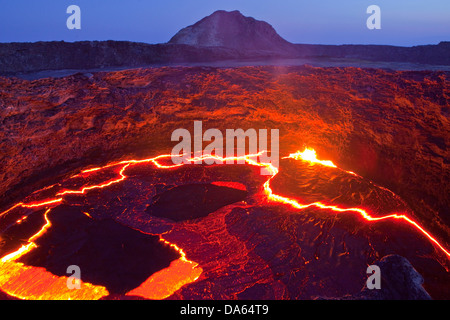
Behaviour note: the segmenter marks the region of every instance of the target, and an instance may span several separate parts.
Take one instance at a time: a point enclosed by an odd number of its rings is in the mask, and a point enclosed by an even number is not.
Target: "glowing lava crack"
[[[76,195],[84,194],[90,190],[106,188],[127,179],[125,172],[129,167],[137,164],[150,163],[160,169],[169,169],[182,166],[185,164],[176,164],[164,165],[159,160],[172,158],[170,153],[147,159],[123,161],[96,168],[85,170],[71,178],[83,176],[109,168],[118,167],[118,177],[99,184],[84,186],[77,190],[60,190],[53,198],[26,203],[21,202],[0,214],[0,218],[17,208],[48,208],[44,215],[46,223],[38,232],[28,239],[28,244],[1,258],[0,263],[1,272],[0,277],[0,289],[13,296],[23,299],[98,299],[109,294],[106,288],[88,283],[83,283],[82,290],[69,290],[66,285],[67,278],[56,276],[40,267],[26,266],[16,260],[38,246],[33,242],[47,231],[51,224],[47,217],[51,209],[63,203],[65,195]],[[278,169],[270,164],[257,162],[258,153],[239,157],[221,157],[210,155],[189,159],[192,164],[200,160],[215,159],[225,162],[243,160],[248,164],[254,166],[265,167],[270,175],[263,185],[263,190],[267,200],[288,205],[300,210],[311,207],[336,212],[352,212],[358,214],[367,221],[372,222],[390,219],[401,220],[408,223],[425,236],[449,258],[450,252],[442,245],[428,232],[415,221],[403,214],[392,213],[388,215],[373,217],[363,208],[344,208],[319,202],[301,204],[297,200],[274,193],[270,185],[271,180],[277,175]],[[163,299],[170,296],[184,285],[195,281],[200,277],[202,270],[198,264],[188,259],[183,249],[167,241],[161,235],[159,240],[170,246],[179,253],[180,258],[171,262],[170,266],[153,274],[138,287],[126,293],[152,299]],[[330,161],[318,160],[315,151],[311,149],[305,149],[304,151],[291,154],[285,158],[304,161],[314,164],[326,166],[342,170]],[[343,170],[352,175],[357,175],[353,172]],[[26,216],[16,222],[20,223]]]
[[[51,209],[48,209],[44,215],[46,223],[37,233],[28,239],[29,244],[23,246],[16,251],[3,257],[0,261],[1,274],[0,277],[0,288],[12,296],[22,299],[98,299],[108,294],[108,291],[103,286],[95,286],[89,283],[82,283],[81,289],[75,290],[70,290],[67,285],[68,277],[60,277],[56,276],[42,268],[26,266],[22,263],[15,261],[36,247],[35,240],[45,233],[47,229],[51,226],[51,222],[48,220],[47,216]]]

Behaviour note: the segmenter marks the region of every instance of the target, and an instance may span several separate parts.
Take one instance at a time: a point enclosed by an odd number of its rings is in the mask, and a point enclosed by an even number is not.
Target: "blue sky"
[[[125,40],[152,43],[165,43],[180,29],[193,23],[217,10],[239,10],[245,15],[269,22],[283,38],[294,43],[329,44],[385,44],[407,46],[423,44],[433,44],[450,39],[450,0],[444,0],[308,0],[157,0],[26,0],[0,0],[0,42],[26,42],[60,40],[68,41],[91,40]],[[81,8],[81,30],[68,30],[66,26],[67,15],[66,8],[73,3]],[[369,16],[366,12],[367,7],[374,4],[381,8],[381,30],[368,30],[365,22]]]

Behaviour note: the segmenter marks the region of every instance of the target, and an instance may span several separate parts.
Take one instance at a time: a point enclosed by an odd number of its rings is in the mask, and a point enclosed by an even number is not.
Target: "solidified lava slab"
[[[179,221],[198,218],[206,216],[210,213],[215,211],[224,206],[240,201],[244,200],[247,195],[247,191],[221,186],[210,184],[188,184],[175,187],[155,196],[152,203],[147,207],[146,211],[150,214],[155,216],[168,218],[175,221]]]
[[[360,177],[349,174],[347,172],[333,168],[322,166],[312,166],[304,162],[288,159],[283,161],[283,165],[276,176],[271,181],[271,185],[275,193],[280,193],[285,196],[297,199],[302,203],[310,203],[318,201],[324,201],[328,204],[340,205],[342,207],[359,207],[369,209],[373,215],[378,216],[386,215],[394,212],[398,213],[407,212],[413,215],[412,211],[405,201],[393,193],[376,185],[371,181]]]
[[[12,225],[0,234],[0,257],[4,256],[17,250],[23,245],[27,245],[27,240],[37,232],[39,231],[41,227],[45,224],[45,220],[44,216],[45,210],[41,209],[31,213],[24,219]]]
[[[152,274],[169,266],[170,262],[179,258],[181,254],[160,241],[159,236],[149,235],[122,225],[110,219],[100,220],[94,220],[83,214],[78,207],[63,205],[53,210],[48,217],[52,224],[45,234],[36,240],[37,247],[18,260],[29,266],[43,267],[57,276],[67,276],[67,266],[76,264],[81,270],[81,280],[93,284],[105,286],[111,294],[122,294],[137,287]]]

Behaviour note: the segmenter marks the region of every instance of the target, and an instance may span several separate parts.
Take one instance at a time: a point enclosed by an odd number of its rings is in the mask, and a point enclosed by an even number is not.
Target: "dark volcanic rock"
[[[361,292],[355,295],[342,297],[336,299],[349,300],[357,299],[355,300],[428,300],[432,299],[422,286],[424,282],[423,277],[418,273],[407,259],[398,255],[389,255],[382,258],[381,260],[374,263],[376,265],[380,268],[381,278],[381,289],[368,289],[366,285]]]
[[[405,47],[385,45],[321,45],[299,44],[295,45],[298,53],[301,57],[357,59],[362,60],[375,61],[413,63],[436,65],[450,65],[450,42],[443,41],[436,45],[422,45],[409,47]]]
[[[209,213],[213,212],[226,205],[241,201],[245,199],[247,192],[242,190],[210,184],[191,184],[178,186],[155,196],[151,205],[145,210],[154,216],[168,218],[175,221],[179,221],[207,216]]]
[[[52,224],[45,234],[36,241],[38,247],[20,258],[20,261],[27,265],[43,267],[54,274],[60,276],[67,276],[67,266],[76,265],[81,268],[81,280],[106,287],[110,293],[124,293],[139,286],[143,282],[152,274],[169,266],[170,262],[180,257],[178,252],[161,242],[158,236],[149,235],[122,225],[110,219],[100,220],[94,220],[84,215],[78,207],[60,206],[52,211],[48,217]]]
[[[39,210],[28,215],[27,218],[19,223],[15,224],[3,231],[0,237],[0,256],[3,256],[19,249],[22,245],[26,245],[29,238],[39,231],[41,227],[45,224],[44,214],[46,210]]]
[[[0,75],[10,75],[48,70],[100,70],[104,68],[127,68],[186,62],[200,62],[215,61],[227,59],[236,59],[243,56],[234,50],[226,48],[199,48],[187,45],[137,43],[125,41],[83,41],[70,43],[62,41],[54,41],[50,42],[22,43],[0,43]]]
[[[382,258],[380,261],[374,264],[380,267],[382,277],[381,278],[381,290],[373,289],[371,290],[365,287],[362,292],[361,297],[369,299],[398,300],[398,299],[411,300],[426,300],[431,299],[430,295],[426,292],[422,286],[424,282],[423,278],[415,269],[407,259],[398,255],[389,255]]]

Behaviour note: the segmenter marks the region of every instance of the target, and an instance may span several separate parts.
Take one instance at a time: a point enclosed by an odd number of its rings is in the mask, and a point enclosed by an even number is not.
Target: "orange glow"
[[[66,190],[62,192],[57,193],[56,195],[58,196],[62,196],[68,194],[83,194],[87,191],[95,189],[99,189],[111,186],[112,185],[122,181],[126,179],[126,177],[123,172],[125,171],[125,170],[129,165],[130,164],[125,164],[121,169],[119,173],[120,177],[116,179],[112,180],[109,181],[99,185],[88,186],[83,188],[79,190]]]
[[[182,260],[187,261],[185,252],[179,247],[178,246],[167,241],[160,236],[160,241],[168,245],[174,249],[179,253],[181,257],[179,258]]]
[[[67,283],[68,277],[58,277],[40,267],[34,267],[26,266],[21,263],[13,261],[0,262],[2,272],[0,276],[0,288],[9,295],[20,299],[41,300],[95,300],[108,295],[108,291],[103,287],[90,284],[91,283],[81,282],[81,289],[71,289],[67,288]]]
[[[43,207],[55,204],[59,204],[64,199],[60,198],[54,198],[56,199],[45,200],[41,202],[32,202],[27,204],[23,203],[22,202],[18,203],[7,210],[1,213],[0,212],[0,217],[4,215],[9,212],[18,207],[23,207],[30,208]]]
[[[23,216],[22,218],[16,221],[17,224],[21,224],[22,222],[28,218],[28,216]]]
[[[41,202],[25,204],[21,204],[22,207],[25,207],[29,208],[46,206],[59,203],[64,199],[61,198],[55,198],[57,199],[46,200]]]
[[[144,298],[158,300],[167,298],[186,284],[194,282],[199,278],[203,270],[194,263],[193,262],[184,260],[180,258],[171,262],[170,266],[153,274],[144,282],[138,287],[128,292],[127,295],[140,296]]]
[[[95,189],[101,189],[118,183],[126,179],[127,177],[124,172],[131,165],[152,162],[157,168],[164,169],[173,168],[181,166],[183,164],[173,165],[162,165],[158,163],[158,160],[164,158],[169,158],[172,156],[169,154],[164,154],[156,157],[147,159],[139,160],[129,160],[111,164],[101,167],[89,169],[82,171],[81,174],[94,172],[105,169],[110,167],[122,165],[122,166],[119,172],[119,178],[111,180],[102,184],[84,187],[79,190],[67,190],[57,193],[56,196],[62,196],[68,194],[83,194],[87,191]]]
[[[338,167],[331,161],[327,160],[319,160],[318,161],[316,152],[314,149],[304,148],[306,149],[302,152],[298,151],[295,153],[291,154],[284,158],[291,158],[297,160],[302,160],[312,163],[310,164],[315,164],[317,163],[326,166],[336,168]]]
[[[181,256],[180,258],[171,262],[170,266],[153,274],[138,287],[128,292],[127,295],[135,295],[150,299],[154,299],[158,300],[167,298],[184,285],[196,281],[200,276],[203,270],[197,263],[190,261],[186,258],[186,255],[182,249],[176,245],[171,243],[160,237],[160,241],[170,246],[177,251],[178,251]]]
[[[0,288],[8,294],[17,298],[38,300],[43,299],[63,300],[68,299],[98,299],[109,294],[106,288],[85,282],[81,282],[81,289],[70,290],[67,286],[67,281],[68,277],[59,277],[52,274],[43,268],[39,267],[26,266],[22,263],[15,261],[38,246],[33,242],[44,234],[51,225],[48,215],[51,209],[49,209],[43,214],[46,222],[38,232],[28,239],[28,244],[9,254],[0,259],[0,268],[3,272],[0,276]],[[187,259],[184,251],[179,247],[160,237],[160,241],[168,245],[180,254],[180,258],[172,262],[168,267],[153,274],[137,288],[130,291],[126,295],[136,295],[151,299],[165,299],[186,284],[196,281],[203,271],[196,263]],[[92,218],[88,213],[84,212],[88,217]]]
[[[389,219],[402,219],[404,220],[413,226],[423,234],[431,241],[435,244],[450,258],[450,252],[448,251],[432,236],[422,227],[416,222],[405,215],[397,214],[390,214],[385,216],[377,217],[372,217],[368,212],[363,209],[359,208],[341,208],[337,206],[331,205],[327,205],[320,202],[316,202],[307,204],[301,204],[294,199],[287,198],[273,193],[267,180],[264,186],[265,191],[267,196],[270,200],[282,203],[287,204],[297,209],[305,209],[313,206],[322,209],[326,209],[331,210],[335,212],[352,212],[359,213],[362,217],[368,221],[377,221]]]
[[[269,163],[263,163],[252,160],[261,154],[261,152],[257,154],[252,154],[241,157],[236,157],[222,158],[217,156],[207,155],[201,157],[189,159],[192,160],[190,161],[208,158],[220,159],[224,161],[229,160],[237,160],[244,159],[248,164],[258,166],[264,166],[273,175],[263,184],[264,192],[269,200],[285,204],[288,204],[297,209],[305,209],[313,206],[322,209],[326,209],[338,212],[352,212],[359,213],[362,217],[368,221],[377,221],[389,219],[402,219],[414,227],[424,235],[448,256],[450,258],[450,252],[443,247],[435,238],[416,222],[405,215],[395,213],[380,217],[373,217],[365,210],[361,208],[342,208],[332,205],[327,205],[321,202],[317,202],[306,204],[301,204],[294,199],[275,194],[273,192],[270,186],[270,182],[278,172],[278,169]],[[339,169],[332,161],[326,160],[321,160],[317,159],[317,155],[314,149],[305,148],[303,152],[299,151],[284,158],[291,158],[297,160],[301,160],[309,162],[313,164],[318,164]],[[349,173],[349,174],[356,175],[354,172],[342,170]]]
[[[313,206],[322,209],[327,209],[336,212],[352,212],[359,213],[366,221],[378,221],[390,219],[400,219],[405,221],[414,227],[424,235],[448,256],[450,258],[450,252],[443,247],[436,239],[415,221],[405,215],[395,213],[379,217],[373,217],[365,210],[361,208],[342,208],[332,205],[327,205],[321,202],[317,202],[306,204],[300,204],[297,200],[274,194],[270,186],[270,181],[274,176],[265,182],[264,187],[265,193],[270,200],[286,204],[298,209],[305,209]],[[317,160],[316,153],[314,150],[306,148],[304,152],[299,152],[292,154],[284,158],[291,158],[297,160],[302,160],[314,163],[318,163],[323,165],[338,168],[330,161]],[[343,170],[351,174],[356,175],[354,172]],[[389,189],[383,188],[384,189],[392,193]]]
[[[70,299],[98,299],[109,294],[107,290],[103,287],[81,282],[81,289],[70,290],[67,286],[67,281],[68,277],[59,277],[52,274],[43,268],[39,267],[26,266],[22,263],[15,261],[38,246],[33,242],[43,234],[52,225],[47,216],[51,209],[48,209],[44,215],[46,223],[38,232],[28,239],[28,244],[23,246],[16,251],[3,257],[0,261],[0,267],[2,271],[0,278],[0,287],[3,291],[12,296],[17,298],[38,300],[43,299],[65,300]]]
[[[339,212],[354,212],[359,213],[362,217],[368,221],[376,221],[388,219],[402,219],[412,225],[436,245],[450,258],[450,253],[433,237],[427,232],[416,222],[404,215],[398,214],[393,214],[382,217],[372,217],[366,210],[359,208],[340,208],[337,206],[326,205],[320,202],[305,204],[300,204],[295,200],[279,195],[273,193],[270,184],[271,179],[278,173],[278,169],[269,163],[262,163],[255,160],[258,156],[267,151],[260,151],[259,153],[236,157],[222,157],[215,155],[203,155],[200,157],[189,158],[190,162],[209,159],[221,160],[223,162],[231,160],[237,161],[244,160],[247,164],[266,168],[271,176],[264,184],[264,190],[266,195],[270,200],[282,203],[289,204],[293,207],[299,209],[304,209],[313,206],[322,209],[327,209]],[[58,193],[57,196],[61,196],[67,194],[84,194],[85,192],[93,189],[104,188],[122,181],[126,179],[125,171],[130,165],[144,163],[152,162],[157,168],[164,169],[179,167],[185,164],[169,165],[163,165],[158,162],[158,159],[171,158],[172,154],[163,154],[155,157],[141,160],[133,160],[123,161],[96,168],[85,170],[83,173],[93,172],[114,166],[122,165],[118,178],[98,185],[85,187],[79,190],[68,190]],[[317,155],[314,149],[305,148],[303,152],[298,151],[282,159],[288,158],[306,161],[313,164],[317,164],[340,169],[331,161],[317,159]],[[44,201],[39,203],[32,203],[28,204],[20,203],[0,214],[0,216],[19,206],[26,207],[38,207],[62,202],[62,198],[56,198],[56,199]],[[352,171],[343,171],[355,175]]]
[[[37,246],[33,241],[45,233],[51,224],[47,217],[50,208],[45,212],[45,225],[34,235],[29,239],[29,243],[16,251],[3,257],[0,261],[0,288],[12,296],[24,299],[96,299],[108,295],[106,288],[84,282],[81,290],[69,290],[66,285],[67,277],[56,277],[42,268],[25,266],[15,261]],[[213,159],[224,162],[242,160],[251,166],[265,167],[270,176],[263,185],[263,191],[267,200],[288,205],[299,210],[314,207],[335,212],[349,212],[356,213],[369,222],[373,222],[390,219],[395,220],[401,220],[408,223],[425,236],[438,248],[450,258],[450,253],[428,232],[415,221],[403,214],[394,213],[379,217],[373,217],[365,210],[361,208],[343,208],[318,202],[302,204],[295,199],[273,193],[270,184],[271,180],[277,175],[278,169],[269,163],[263,163],[256,160],[264,151],[259,153],[236,157],[222,157],[215,155],[206,155],[189,159],[190,164],[200,160]],[[148,298],[157,299],[163,299],[169,296],[186,284],[196,281],[202,273],[202,268],[196,263],[187,259],[186,255],[182,248],[165,240],[161,237],[161,241],[167,244],[180,253],[181,257],[171,263],[169,267],[153,274],[137,288],[130,291],[127,295],[137,295]],[[150,159],[123,161],[92,169],[84,170],[79,174],[87,174],[115,166],[119,166],[118,178],[95,185],[85,186],[78,190],[65,190],[57,193],[55,198],[37,202],[24,203],[20,202],[0,214],[2,216],[18,207],[32,208],[43,207],[49,207],[60,204],[65,194],[84,194],[89,190],[105,188],[128,179],[124,171],[132,165],[151,162],[154,166],[160,169],[167,169],[179,167],[185,164],[162,165],[158,160],[171,158],[171,154],[164,154]],[[297,152],[284,158],[289,158],[340,169],[331,161],[318,159],[315,150],[306,148],[303,152]],[[357,175],[352,172],[346,171],[350,174]]]
[[[82,213],[88,217],[92,219],[92,216],[88,213],[83,211]]]
[[[215,181],[211,183],[214,185],[226,187],[232,188],[244,191],[247,191],[247,189],[245,185],[241,183],[237,182],[229,181]]]

